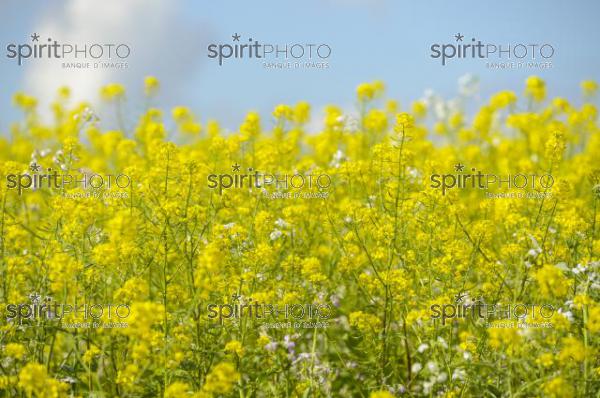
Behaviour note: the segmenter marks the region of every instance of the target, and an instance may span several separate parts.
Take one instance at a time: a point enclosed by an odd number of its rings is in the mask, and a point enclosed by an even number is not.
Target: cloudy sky
[[[532,73],[548,79],[550,94],[573,98],[579,95],[579,82],[584,79],[600,79],[600,51],[596,42],[600,34],[597,18],[600,13],[600,1],[553,2],[537,0],[525,2],[518,0],[498,2],[433,0],[428,2],[380,0],[330,0],[294,2],[271,1],[203,2],[188,0],[104,0],[100,2],[85,0],[0,0],[0,127],[3,131],[18,115],[11,105],[12,94],[19,90],[38,96],[43,104],[50,101],[59,85],[70,85],[76,98],[89,99],[103,110],[98,97],[98,88],[110,82],[124,83],[128,91],[128,106],[132,115],[143,106],[143,76],[155,75],[163,82],[159,105],[167,107],[180,104],[188,105],[204,120],[213,118],[234,129],[248,110],[257,110],[266,114],[277,104],[308,100],[317,109],[331,102],[351,109],[356,84],[380,78],[386,82],[388,95],[405,104],[422,96],[425,89],[433,89],[448,98],[456,94],[458,77],[471,72],[480,78],[482,96],[509,87],[521,93],[524,79]],[[62,43],[126,43],[131,49],[127,69],[80,70],[64,69],[58,60],[30,59],[19,66],[15,60],[7,58],[7,45],[30,44],[35,32],[44,40],[50,37]],[[551,69],[490,70],[481,60],[452,60],[445,66],[430,57],[431,44],[454,44],[458,33],[466,37],[500,45],[550,43],[555,50]],[[207,56],[209,44],[233,44],[233,34],[271,44],[324,43],[332,49],[327,69],[268,70],[255,60],[226,60],[222,66]]]

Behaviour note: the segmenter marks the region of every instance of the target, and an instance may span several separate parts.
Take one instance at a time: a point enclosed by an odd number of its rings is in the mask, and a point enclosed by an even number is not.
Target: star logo
[[[241,297],[242,296],[236,293],[233,293],[231,296],[232,301],[235,301],[236,302],[240,300]]]
[[[36,303],[39,302],[41,296],[36,292],[35,292],[31,294],[30,293],[29,297],[32,303]]]
[[[240,167],[241,167],[240,165],[236,163],[235,165],[232,165],[232,171],[235,172],[240,172]]]
[[[31,34],[32,42],[36,42],[39,41],[39,37],[41,36],[36,33],[35,32],[32,36]]]
[[[455,171],[460,172],[462,172],[465,166],[460,163],[459,163],[454,166],[455,170]]]
[[[455,295],[455,302],[458,303],[462,302],[464,298],[468,296],[469,295],[465,292],[459,292],[459,293]]]
[[[232,34],[233,41],[240,41],[240,37],[242,37],[238,34],[236,32],[233,36]]]
[[[40,171],[42,167],[35,162],[33,162],[30,166],[29,168],[31,172],[36,173]]]
[[[458,33],[453,37],[455,37],[457,42],[459,41],[463,41],[464,35],[462,35],[459,33]]]

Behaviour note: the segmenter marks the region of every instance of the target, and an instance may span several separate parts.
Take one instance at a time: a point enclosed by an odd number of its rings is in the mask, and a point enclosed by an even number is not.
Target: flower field
[[[271,115],[250,112],[235,132],[182,105],[166,111],[153,106],[161,92],[158,79],[145,78],[146,109],[140,115],[128,112],[127,91],[117,83],[100,88],[107,115],[96,113],[89,104],[72,102],[68,88],[61,89],[51,107],[52,122],[45,122],[35,98],[19,92],[13,100],[24,116],[0,137],[0,396],[13,397],[482,397],[599,397],[600,393],[600,137],[595,81],[583,81],[581,98],[549,98],[545,81],[532,75],[519,93],[503,91],[483,100],[466,93],[449,102],[433,94],[409,104],[396,103],[380,81],[358,85],[352,112],[333,105],[321,110],[304,103],[276,105]],[[119,130],[107,130],[105,120],[113,119]]]

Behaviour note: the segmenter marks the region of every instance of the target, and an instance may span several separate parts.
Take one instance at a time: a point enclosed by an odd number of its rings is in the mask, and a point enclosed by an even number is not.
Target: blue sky
[[[93,101],[100,113],[108,110],[98,102],[97,91],[101,85],[111,82],[124,83],[128,90],[128,108],[134,113],[143,107],[142,82],[144,75],[155,75],[162,81],[162,90],[158,105],[166,107],[181,104],[190,106],[205,122],[209,117],[221,121],[226,127],[235,128],[248,110],[257,110],[266,115],[277,104],[308,100],[317,111],[332,102],[348,108],[353,106],[355,86],[361,82],[379,79],[386,82],[388,95],[404,104],[421,97],[425,89],[432,89],[446,97],[456,95],[458,77],[471,72],[480,78],[482,97],[502,89],[512,89],[520,93],[526,76],[536,74],[547,80],[549,94],[575,98],[579,96],[579,82],[584,79],[600,80],[599,24],[600,1],[553,2],[540,0],[491,2],[473,1],[443,1],[329,0],[296,2],[254,1],[208,2],[177,0],[106,0],[102,2],[87,0],[41,0],[33,1],[3,0],[0,6],[1,23],[0,92],[0,129],[5,131],[8,124],[19,116],[10,103],[12,94],[19,89],[40,96],[42,104],[47,103],[56,88],[64,84],[73,86],[75,95]],[[94,70],[72,71],[62,69],[60,63],[32,60],[20,66],[6,56],[7,43],[29,43],[29,35],[36,33],[65,42],[101,42],[128,43],[133,48],[126,70]],[[209,43],[231,43],[234,32],[267,43],[327,43],[332,49],[328,70],[266,70],[257,61],[232,60],[222,66],[206,56]],[[452,43],[457,33],[489,43],[550,43],[555,50],[551,69],[489,70],[482,60],[453,60],[446,66],[429,57],[432,43]]]

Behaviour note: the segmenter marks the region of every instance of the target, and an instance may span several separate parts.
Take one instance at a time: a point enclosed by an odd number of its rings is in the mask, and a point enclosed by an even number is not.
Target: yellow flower
[[[125,89],[123,85],[116,83],[110,83],[102,88],[100,92],[101,97],[105,100],[109,101],[118,100],[124,98],[125,94]]]
[[[9,388],[10,387],[14,386],[17,382],[17,377],[15,376],[6,376],[2,375],[4,376],[0,376],[0,391],[3,390],[8,390]]]
[[[163,320],[164,308],[162,305],[151,302],[133,302],[130,307],[130,314],[128,317],[128,327],[118,330],[124,334],[136,338],[146,338],[151,335],[152,327],[156,324]]]
[[[336,130],[340,129],[343,125],[343,115],[341,109],[338,107],[333,105],[329,105],[325,107],[325,125],[327,130]]]
[[[28,111],[35,109],[37,105],[37,99],[35,98],[19,92],[20,93],[16,93],[13,97],[13,103],[23,110]]]
[[[544,100],[546,96],[546,86],[544,80],[537,76],[529,76],[526,81],[526,87],[525,92],[526,96],[530,97],[534,102],[540,102]]]
[[[210,138],[214,137],[218,135],[220,131],[220,126],[218,122],[214,120],[209,120],[206,125],[207,133]]]
[[[306,102],[302,101],[296,104],[293,110],[293,118],[295,122],[299,124],[303,124],[309,121],[310,117],[310,104]]]
[[[587,354],[584,344],[575,337],[567,337],[562,339],[563,348],[561,350],[558,355],[559,361],[566,365],[573,361],[578,362],[582,362],[585,358]]]
[[[411,111],[414,116],[418,119],[421,119],[425,117],[427,113],[427,105],[422,101],[414,101],[411,105]]]
[[[448,129],[445,123],[441,122],[437,122],[434,126],[434,131],[438,134],[443,135],[447,133],[448,131]]]
[[[374,332],[378,332],[381,327],[381,321],[376,315],[366,313],[362,311],[357,311],[349,314],[349,321],[350,325],[355,327],[364,333]]]
[[[75,286],[75,282],[72,276],[76,276],[82,271],[84,266],[79,262],[70,256],[64,253],[57,253],[49,259],[47,263],[48,267],[52,290],[57,292],[67,288]]]
[[[545,149],[547,157],[554,162],[558,162],[562,159],[566,146],[565,138],[563,132],[559,130],[554,130],[551,134],[549,139],[547,140]]]
[[[584,294],[577,294],[573,299],[573,304],[575,308],[582,309],[586,306],[594,302],[593,301],[588,295]]]
[[[494,109],[499,109],[507,107],[507,106],[515,104],[517,100],[517,97],[515,93],[511,91],[501,91],[493,96],[490,100],[490,106]]]
[[[586,325],[588,329],[591,333],[596,333],[600,332],[600,305],[595,305],[589,309],[587,324]]]
[[[148,97],[149,96],[153,95],[158,91],[160,84],[159,80],[156,77],[152,76],[146,76],[144,80],[144,87],[145,93]]]
[[[394,395],[388,391],[382,390],[379,391],[371,392],[369,396],[369,398],[394,398]]]
[[[566,99],[558,97],[557,97],[552,100],[552,106],[554,107],[561,112],[569,112],[573,109],[569,103]]]
[[[257,340],[257,344],[262,347],[263,347],[270,343],[271,341],[271,340],[267,335],[261,334]]]
[[[588,97],[592,97],[593,96],[597,93],[599,86],[597,82],[592,80],[584,80],[586,81],[582,81],[580,85],[584,95]]]
[[[189,108],[184,106],[177,106],[172,109],[172,116],[175,121],[179,123],[187,120],[191,117],[191,113]]]
[[[83,362],[89,365],[97,355],[101,353],[100,349],[99,349],[95,346],[92,345],[89,349],[88,348],[82,357]]]
[[[240,378],[240,374],[235,369],[234,365],[226,362],[222,362],[214,366],[206,377],[202,390],[208,393],[221,394],[227,394],[232,391],[235,384]]]
[[[382,132],[386,130],[387,126],[387,115],[384,111],[377,109],[372,109],[366,115],[364,124],[367,129],[376,132]]]
[[[11,357],[16,359],[20,359],[24,357],[26,353],[26,349],[24,345],[17,343],[8,343],[4,348],[4,352],[7,357]]]
[[[261,131],[260,122],[260,117],[258,113],[254,112],[249,112],[246,116],[245,120],[240,127],[240,132],[245,139],[249,139],[255,137],[259,135]]]
[[[189,134],[198,134],[201,132],[202,128],[200,124],[196,122],[192,121],[187,121],[189,122],[182,123],[180,126],[181,131],[182,131]]]
[[[389,100],[387,100],[385,104],[385,110],[387,114],[393,115],[397,113],[398,113],[399,108],[399,104],[398,101],[391,99]]]
[[[172,116],[176,123],[178,127],[182,132],[194,135],[201,133],[201,125],[196,121],[195,117],[188,107],[182,106],[177,106],[172,109]]]
[[[142,278],[137,277],[133,277],[124,282],[123,287],[119,288],[113,295],[116,301],[121,302],[130,303],[134,301],[141,301],[146,300],[149,292],[148,286]]]
[[[410,114],[406,113],[401,113],[396,116],[396,129],[395,127],[396,132],[402,132],[406,130],[410,129],[414,127],[414,119]]]
[[[276,106],[273,112],[273,116],[277,119],[288,120],[292,120],[294,115],[294,113],[293,109],[289,105],[281,104]]]
[[[133,386],[136,380],[139,376],[140,371],[139,367],[135,364],[127,364],[124,369],[119,370],[117,374],[116,383],[129,387]]]
[[[18,386],[28,394],[29,396],[34,395],[39,398],[58,398],[65,397],[68,385],[52,378],[48,376],[45,366],[37,363],[29,363],[23,367],[19,373],[19,379]]]
[[[543,384],[542,389],[545,394],[550,398],[570,398],[574,397],[574,388],[568,384],[566,380],[559,376],[559,377],[554,378]]]
[[[484,138],[487,137],[491,129],[493,120],[494,110],[491,106],[483,106],[475,116],[473,120],[473,126],[475,130],[481,134]]]
[[[568,288],[568,280],[560,269],[552,265],[546,264],[535,273],[534,277],[538,283],[539,289],[541,295],[548,298],[559,297],[566,295]]]
[[[554,361],[554,356],[550,353],[543,353],[536,359],[536,363],[542,366],[543,367],[547,368],[553,365]]]
[[[456,129],[461,127],[464,123],[464,117],[463,113],[459,112],[454,112],[450,117],[448,122],[451,128]]]
[[[176,382],[169,385],[166,389],[164,394],[164,398],[177,398],[189,395],[190,387],[187,383]]]
[[[309,257],[302,261],[302,267],[301,271],[302,275],[306,277],[313,282],[317,282],[325,280],[326,276],[321,272],[321,263],[318,258],[313,257]]]
[[[241,343],[242,342],[240,342],[236,340],[232,340],[227,343],[224,348],[225,352],[229,352],[241,357],[244,353],[244,349]]]
[[[371,83],[362,83],[357,87],[356,91],[359,101],[363,102],[372,100],[378,96],[383,93],[385,87],[382,81],[375,81]]]
[[[489,343],[492,348],[504,348],[507,352],[507,353],[512,355],[518,351],[521,340],[521,336],[519,334],[519,330],[514,324],[506,326],[499,325],[503,321],[494,321],[493,324],[498,324],[498,326],[491,327],[487,330],[489,337]]]
[[[71,93],[71,91],[69,87],[65,86],[61,86],[58,90],[58,95],[59,99],[64,100],[68,99],[70,97]]]
[[[363,83],[358,86],[356,90],[359,100],[364,101],[372,99],[374,96],[374,89],[371,84],[367,83]]]

